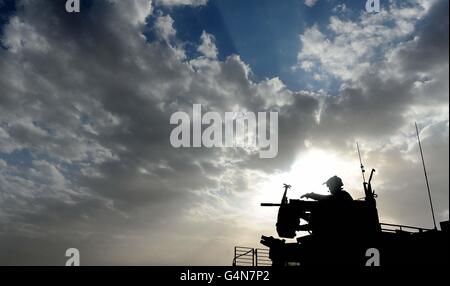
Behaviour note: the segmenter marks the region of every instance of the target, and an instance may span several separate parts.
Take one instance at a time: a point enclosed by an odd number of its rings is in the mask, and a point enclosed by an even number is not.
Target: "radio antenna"
[[[361,170],[362,174],[362,176],[364,184],[364,186],[366,182],[365,175],[365,169],[363,163],[362,165],[361,153],[360,155],[360,150],[358,142],[356,142],[357,149],[360,165]]]
[[[429,184],[426,168],[424,160],[422,148],[419,133],[417,124],[415,121],[415,125],[418,142],[423,167],[426,184],[427,188],[428,194],[431,210],[432,215],[433,219],[434,227],[435,231],[437,229],[433,205],[431,196]]]

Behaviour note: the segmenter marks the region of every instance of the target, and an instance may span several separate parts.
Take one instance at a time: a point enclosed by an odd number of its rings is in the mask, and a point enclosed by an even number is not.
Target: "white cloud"
[[[174,22],[170,15],[166,15],[164,16],[158,16],[156,19],[154,28],[158,36],[159,37],[167,42],[170,42],[170,39],[174,37],[176,35],[176,31],[173,26]]]
[[[201,45],[199,46],[197,50],[207,57],[213,59],[217,58],[218,52],[215,42],[214,36],[203,31],[201,37]]]
[[[363,13],[357,21],[352,21],[341,18],[338,16],[331,16],[329,21],[328,30],[324,32],[319,29],[316,25],[309,28],[300,36],[301,45],[301,49],[298,55],[298,63],[299,67],[307,71],[311,70],[310,62],[314,62],[317,68],[319,67],[325,71],[342,80],[356,80],[358,75],[368,68],[372,62],[377,60],[378,55],[391,45],[409,35],[414,31],[414,24],[426,14],[424,7],[417,5],[405,8],[395,6],[393,3],[389,10],[383,10],[382,12],[372,15]]]
[[[172,6],[188,5],[193,6],[197,6],[206,5],[208,1],[209,0],[156,0],[155,2],[157,5]]]
[[[44,53],[48,48],[48,44],[45,38],[36,33],[33,27],[25,23],[21,22],[18,17],[13,17],[10,21],[10,23],[5,31],[5,36],[3,42],[5,46],[9,48],[11,52],[16,53],[22,50],[27,49],[39,51]]]
[[[120,12],[120,16],[125,18],[130,24],[135,25],[141,25],[145,23],[147,17],[153,13],[152,0],[136,0],[129,2],[118,0],[111,0],[117,7]]]
[[[334,7],[333,10],[334,13],[346,13],[349,9],[346,5],[345,3],[341,3],[343,4],[339,4]]]
[[[309,7],[313,7],[317,2],[319,0],[306,0],[304,1],[305,5],[307,5]]]

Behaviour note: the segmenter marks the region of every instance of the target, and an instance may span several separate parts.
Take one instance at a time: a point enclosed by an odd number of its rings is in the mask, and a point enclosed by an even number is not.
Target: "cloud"
[[[345,3],[341,3],[343,4],[339,4],[334,7],[332,11],[335,13],[339,13],[339,14],[348,12],[349,10],[349,9]]]
[[[327,31],[323,32],[315,25],[307,29],[300,35],[301,49],[298,55],[298,63],[299,67],[307,71],[311,70],[311,63],[315,63],[321,67],[325,72],[341,80],[353,80],[363,71],[369,68],[374,61],[378,61],[380,55],[396,41],[401,40],[411,34],[414,30],[414,24],[423,17],[425,8],[418,4],[408,8],[398,7],[392,4],[389,10],[384,10],[379,13],[371,15],[362,13],[358,21],[347,20],[344,16],[331,16],[327,27]]]
[[[306,6],[311,7],[312,7],[319,1],[317,0],[305,0],[305,2],[304,2]]]
[[[155,23],[153,29],[155,32],[158,38],[166,42],[166,44],[170,46],[171,41],[173,40],[176,35],[176,31],[174,27],[173,28],[174,20],[169,16],[171,15],[166,15],[164,16],[158,16],[155,21]]]
[[[181,6],[185,5],[194,6],[199,6],[206,5],[208,2],[208,0],[156,0],[155,3],[156,5],[171,6]]]
[[[217,48],[214,42],[215,41],[214,36],[203,31],[201,37],[201,44],[198,48],[198,51],[204,55],[205,56],[213,59],[217,58],[218,53]]]
[[[162,237],[147,233],[148,228],[155,232],[161,229],[168,236],[182,228],[186,237],[198,237],[190,228],[196,224],[179,225],[179,221],[191,220],[190,214],[209,216],[208,211],[193,211],[210,202],[211,197],[199,195],[210,191],[232,206],[239,192],[249,192],[247,170],[257,169],[269,172],[275,169],[288,167],[293,158],[291,154],[302,143],[303,129],[294,128],[290,122],[314,121],[315,99],[309,94],[291,92],[277,79],[254,83],[250,78],[251,69],[239,56],[233,55],[219,62],[212,36],[204,32],[199,50],[206,56],[187,60],[181,57],[172,18],[168,15],[158,15],[154,27],[160,38],[150,43],[143,35],[145,19],[153,12],[147,1],[136,2],[135,7],[122,14],[122,2],[98,1],[84,11],[83,18],[69,17],[60,9],[58,1],[50,1],[45,8],[38,2],[25,2],[4,30],[3,42],[7,49],[0,51],[0,66],[5,72],[0,77],[0,83],[6,97],[2,97],[0,124],[2,132],[1,153],[8,154],[23,150],[31,151],[32,163],[19,168],[14,160],[10,161],[2,183],[0,204],[8,213],[9,220],[2,217],[4,228],[3,246],[16,241],[25,248],[10,261],[4,260],[0,263],[28,263],[53,264],[59,248],[43,247],[52,252],[42,261],[30,256],[43,254],[34,249],[38,243],[51,243],[58,239],[57,245],[79,245],[81,251],[92,253],[85,263],[104,261],[100,258],[102,251],[92,249],[91,242],[119,248],[133,240],[141,246],[146,239],[149,244],[160,244]],[[289,134],[290,139],[280,143],[284,147],[279,157],[270,164],[261,161],[255,152],[240,150],[202,149],[173,149],[168,141],[171,130],[169,119],[172,113],[179,110],[190,110],[193,103],[201,103],[206,109],[221,112],[235,110],[262,111],[280,108],[281,134]],[[136,261],[117,250],[108,262]],[[148,253],[145,263],[159,264],[162,253]],[[228,171],[241,168],[241,174]],[[33,205],[33,209],[25,210],[24,205]],[[55,26],[49,24],[48,18],[54,19]],[[235,223],[226,221],[230,228]],[[37,236],[41,239],[32,241]]]
[[[392,54],[392,58],[397,60],[401,63],[404,70],[428,70],[434,66],[439,65],[443,62],[448,62],[448,52],[449,48],[448,41],[448,30],[449,22],[448,17],[445,16],[445,11],[448,7],[448,2],[443,1],[439,1],[436,5],[432,6],[427,16],[421,24],[420,31],[414,39],[402,45]]]
[[[446,4],[442,0],[425,13],[422,6],[415,6],[406,8],[393,6],[389,13],[372,16],[363,14],[357,21],[342,20],[331,15],[329,27],[333,32],[327,36],[316,26],[309,27],[301,37],[303,44],[299,57],[301,66],[305,71],[317,74],[317,70],[325,70],[342,81],[338,96],[326,96],[322,98],[324,103],[320,111],[320,129],[317,133],[318,141],[325,142],[336,136],[336,140],[342,140],[341,145],[350,138],[355,139],[362,136],[375,139],[381,136],[385,140],[385,136],[392,136],[407,125],[420,117],[440,121],[448,120],[446,105],[448,101],[447,83],[448,67],[440,63],[448,61],[448,48],[446,32],[448,28],[446,17],[439,14]],[[422,58],[428,58],[426,63],[415,57],[411,53],[423,53]],[[382,23],[396,16],[394,24],[390,26]],[[412,33],[416,36],[409,38],[403,38]],[[393,30],[400,25],[406,28]],[[407,15],[406,18],[397,17],[399,15]],[[432,37],[433,41],[424,40]],[[439,111],[435,116],[430,114]],[[414,29],[413,22],[418,28]],[[397,45],[392,42],[400,41]],[[313,61],[316,66],[312,66]]]

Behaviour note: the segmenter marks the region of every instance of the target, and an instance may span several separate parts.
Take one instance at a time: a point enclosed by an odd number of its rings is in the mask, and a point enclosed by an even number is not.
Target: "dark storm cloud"
[[[404,71],[413,70],[417,71],[428,70],[434,66],[444,63],[448,63],[449,57],[449,5],[448,1],[437,1],[435,5],[432,6],[427,16],[420,23],[421,27],[417,34],[417,38],[412,41],[398,52],[398,56],[403,64]]]
[[[12,243],[11,236],[22,237],[15,261],[20,264],[36,261],[34,248],[48,237],[47,243],[58,240],[58,245],[75,243],[82,249],[89,246],[89,236],[118,236],[131,230],[141,234],[149,228],[157,232],[159,222],[183,219],[183,214],[196,205],[194,191],[217,187],[221,179],[220,175],[230,168],[218,150],[204,150],[172,149],[168,138],[172,127],[168,124],[170,115],[179,109],[189,110],[194,103],[202,103],[207,110],[228,111],[233,105],[249,111],[261,111],[278,107],[277,103],[267,106],[263,96],[269,95],[276,98],[278,91],[267,91],[249,79],[250,69],[235,55],[222,62],[200,58],[185,62],[178,52],[178,47],[166,41],[147,42],[142,33],[146,14],[142,12],[144,7],[148,8],[148,1],[136,1],[135,7],[124,7],[123,1],[96,1],[80,16],[66,14],[58,1],[27,1],[5,28],[3,42],[8,49],[2,52],[1,63],[3,72],[0,78],[3,90],[1,123],[8,140],[14,141],[15,147],[31,149],[35,158],[46,158],[46,163],[59,181],[39,182],[39,178],[48,177],[49,173],[30,178],[25,175],[31,170],[17,170],[11,162],[4,166],[1,203],[9,218],[4,220],[3,238],[6,244]],[[316,100],[309,96],[300,94],[287,94],[295,97],[295,115],[289,114],[294,107],[287,107],[282,113],[282,125],[294,130],[289,121],[312,120]],[[294,141],[286,145],[282,143],[284,155],[276,167],[286,167],[294,158],[287,153],[301,143]],[[231,179],[229,186],[241,191],[246,189],[246,178],[239,174]],[[237,157],[244,161],[260,161],[244,153],[227,152],[230,160]],[[56,249],[41,264],[55,263]],[[156,263],[159,256],[150,254],[150,261]],[[2,256],[2,264],[8,263],[8,256]],[[296,133],[288,130],[282,129],[283,134]],[[32,239],[38,232],[40,240]],[[253,163],[248,167],[255,168],[258,164]]]
[[[424,175],[421,166],[418,144],[414,144],[409,152],[410,156],[406,157],[395,149],[385,151],[378,154],[368,154],[371,162],[378,167],[380,172],[379,176],[385,179],[378,187],[380,191],[379,204],[380,212],[391,221],[395,221],[410,225],[417,225],[430,228],[433,226]],[[449,170],[448,157],[448,123],[438,123],[430,126],[422,133],[422,146],[425,153],[425,160],[430,181],[430,186],[437,222],[448,219],[448,198],[449,192],[448,188],[449,180],[448,174]],[[388,157],[392,160],[387,161],[383,157]]]
[[[340,96],[327,98],[324,109],[321,112],[321,130],[318,132],[324,141],[336,139],[342,143],[350,139],[354,139],[363,136],[367,138],[376,138],[382,135],[389,135],[397,131],[399,127],[405,123],[403,119],[403,113],[408,107],[408,101],[411,100],[411,87],[414,81],[408,80],[405,81],[393,79],[382,80],[379,73],[371,73],[361,76],[359,84],[351,87],[347,87],[341,91]]]

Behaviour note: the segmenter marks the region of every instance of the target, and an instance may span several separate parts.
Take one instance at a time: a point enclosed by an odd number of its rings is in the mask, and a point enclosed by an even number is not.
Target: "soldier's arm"
[[[328,198],[328,195],[324,195],[313,193],[306,193],[308,194],[304,194],[301,198],[305,198],[304,197],[312,199],[318,201]]]

